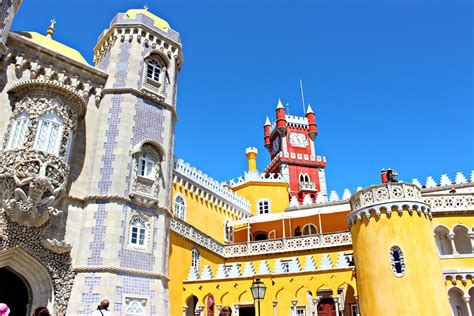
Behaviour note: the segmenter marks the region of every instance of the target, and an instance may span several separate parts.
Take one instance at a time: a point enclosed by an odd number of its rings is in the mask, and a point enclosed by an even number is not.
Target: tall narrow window
[[[58,155],[60,147],[63,130],[63,122],[56,114],[52,113],[48,113],[40,117],[38,128],[34,145],[33,148],[39,150]]]
[[[11,149],[20,148],[23,144],[26,131],[28,124],[28,115],[25,113],[21,113],[16,119],[13,124],[10,133],[10,137],[7,145],[7,149]]]
[[[130,227],[130,244],[138,246],[146,246],[146,230],[147,230],[145,221],[140,217],[136,217],[131,220]]]
[[[179,195],[176,196],[174,200],[174,215],[179,218],[183,220],[186,220],[186,202],[183,196],[179,194]]]
[[[404,255],[401,249],[397,246],[393,246],[390,250],[390,258],[392,271],[397,277],[401,277],[405,275],[406,270],[405,261]]]
[[[155,168],[156,162],[151,155],[145,152],[140,155],[138,165],[138,174],[143,177],[149,178],[150,179],[154,179],[156,174]]]
[[[147,66],[147,77],[156,81],[159,81],[159,79],[162,67],[158,62],[157,60],[153,59],[152,59],[148,61]]]
[[[192,260],[191,264],[193,268],[197,271],[200,271],[200,253],[198,249],[194,248],[192,250]]]

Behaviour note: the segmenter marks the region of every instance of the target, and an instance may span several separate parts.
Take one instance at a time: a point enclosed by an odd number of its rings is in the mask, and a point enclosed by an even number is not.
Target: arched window
[[[12,128],[11,128],[9,140],[6,149],[12,149],[19,148],[23,145],[24,139],[29,121],[28,116],[26,113],[21,113],[16,119],[12,125]]]
[[[317,233],[317,229],[315,225],[313,224],[307,224],[303,226],[303,230],[302,232],[303,236],[308,235],[316,235]]]
[[[63,132],[63,128],[64,122],[54,113],[49,113],[40,117],[38,127],[34,144],[34,149],[35,149],[58,155],[61,143],[62,136]]]
[[[138,175],[146,178],[153,179],[155,178],[156,174],[156,164],[155,155],[153,155],[147,152],[144,152],[140,154],[138,162]]]
[[[299,181],[300,183],[304,183],[304,176],[305,175],[301,174],[299,176]]]
[[[268,236],[266,232],[261,231],[254,233],[254,241],[268,240]]]
[[[390,250],[390,259],[392,271],[393,272],[395,276],[400,277],[404,276],[406,271],[405,260],[404,255],[400,247],[396,246],[392,246]]]
[[[198,249],[194,248],[192,250],[192,260],[191,265],[196,271],[200,271],[200,253]]]
[[[449,255],[453,254],[453,250],[451,242],[448,237],[449,233],[449,231],[446,227],[442,226],[437,226],[434,231],[435,233],[435,241],[440,255]]]
[[[304,178],[306,183],[309,184],[310,182],[309,175],[307,174],[306,173]]]
[[[468,228],[462,225],[456,225],[453,229],[454,235],[454,239],[455,247],[458,253],[461,254],[471,254],[472,252],[472,246],[470,238],[468,234],[469,232]]]
[[[129,242],[132,245],[145,247],[146,245],[147,229],[146,223],[144,219],[139,217],[133,217],[130,223],[130,227]]]
[[[155,59],[150,59],[147,63],[147,77],[150,79],[157,81],[159,81],[161,70],[162,72],[162,67],[160,63]]]
[[[186,220],[186,202],[184,198],[181,194],[177,194],[174,200],[173,211],[173,212],[175,216],[183,220]]]
[[[214,311],[215,307],[215,301],[213,295],[209,294],[206,301],[207,305],[207,316],[213,316],[215,315]]]

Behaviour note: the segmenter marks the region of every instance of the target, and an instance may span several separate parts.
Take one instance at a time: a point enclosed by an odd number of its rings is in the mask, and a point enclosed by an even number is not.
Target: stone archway
[[[19,247],[15,247],[4,251],[0,251],[0,268],[6,268],[23,280],[29,291],[30,296],[28,310],[27,309],[28,316],[31,312],[31,308],[34,308],[38,306],[47,306],[51,311],[54,310],[53,305],[54,301],[52,281],[50,276],[46,269],[32,257]]]
[[[31,289],[29,285],[25,280],[14,272],[7,268],[0,268],[0,284],[4,284],[9,286],[0,286],[0,296],[3,303],[6,303],[14,315],[29,315],[31,308]]]

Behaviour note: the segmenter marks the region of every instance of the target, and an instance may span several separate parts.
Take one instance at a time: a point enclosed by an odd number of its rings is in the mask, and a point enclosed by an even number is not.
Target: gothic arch
[[[146,60],[152,58],[153,58],[154,55],[156,55],[161,59],[159,60],[163,61],[166,67],[169,67],[170,63],[170,60],[167,55],[163,52],[157,49],[153,49],[145,56],[144,60]]]
[[[148,144],[154,147],[160,155],[161,161],[164,161],[165,159],[165,151],[162,145],[156,141],[151,139],[146,139],[135,145],[132,150],[132,155],[134,155],[137,153],[141,152],[142,150],[143,145]]]
[[[50,276],[46,269],[42,265],[20,248],[16,247],[0,252],[0,267],[7,267],[25,280],[28,284],[30,286],[32,298],[31,306],[47,306],[50,310],[54,310],[54,302],[52,281]]]

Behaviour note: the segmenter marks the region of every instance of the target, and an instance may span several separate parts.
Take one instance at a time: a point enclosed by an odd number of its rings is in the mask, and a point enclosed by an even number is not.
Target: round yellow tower
[[[352,237],[356,272],[359,307],[362,315],[451,315],[447,294],[444,284],[440,262],[433,237],[433,232],[431,222],[431,211],[428,205],[423,202],[419,188],[412,184],[404,183],[389,183],[373,186],[355,193],[350,200],[352,212],[347,216]]]

